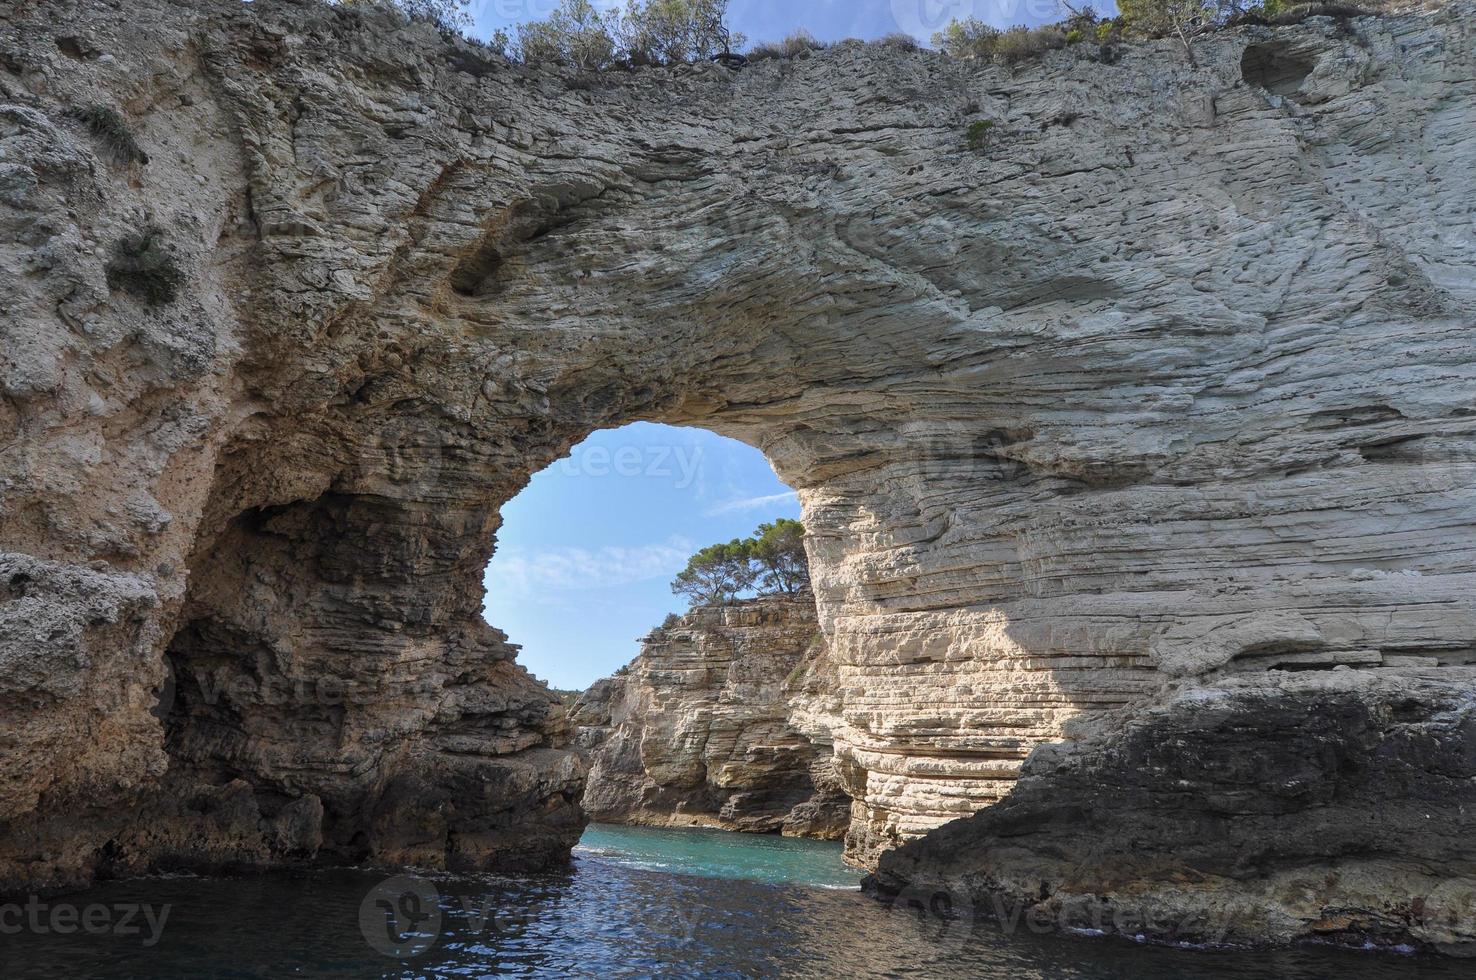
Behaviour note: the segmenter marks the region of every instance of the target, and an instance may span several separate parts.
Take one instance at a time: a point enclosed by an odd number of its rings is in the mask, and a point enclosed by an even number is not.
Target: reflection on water
[[[1000,980],[1233,978],[1240,980],[1336,977],[1340,980],[1469,977],[1468,963],[1316,948],[1261,952],[1196,951],[1144,946],[1120,940],[1034,935],[1028,930],[891,909],[831,880],[854,881],[830,846],[696,831],[646,832],[598,827],[586,841],[569,873],[532,877],[433,875],[417,879],[357,871],[330,871],[221,880],[178,878],[123,882],[47,901],[48,907],[9,916],[0,902],[0,978],[157,977],[644,977],[964,977]],[[119,932],[120,910],[145,905],[170,908],[157,944],[147,947],[148,931]],[[50,914],[63,905],[75,909],[70,932],[52,930]],[[78,925],[92,906],[97,926],[109,915],[107,930],[90,932]],[[670,869],[643,868],[662,847]],[[776,856],[782,872],[757,867]]]

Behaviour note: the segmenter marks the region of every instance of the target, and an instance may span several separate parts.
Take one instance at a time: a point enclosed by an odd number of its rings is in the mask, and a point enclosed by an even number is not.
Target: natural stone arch
[[[24,883],[85,877],[101,864],[271,862],[362,848],[387,861],[530,866],[558,856],[577,828],[558,719],[476,616],[478,582],[502,499],[589,430],[637,418],[700,425],[759,446],[801,494],[813,539],[820,617],[842,669],[845,753],[860,802],[851,850],[871,862],[886,845],[1007,793],[1022,759],[1083,711],[1132,705],[1111,723],[1190,716],[1199,690],[1240,687],[1292,711],[1321,711],[1316,679],[1267,675],[1267,665],[1366,667],[1346,684],[1371,703],[1409,694],[1411,724],[1445,716],[1471,682],[1470,313],[1472,244],[1446,231],[1476,200],[1462,157],[1469,4],[1428,20],[1362,21],[1378,52],[1316,24],[1279,30],[1319,65],[1289,108],[1239,78],[1247,32],[1204,39],[1195,70],[1150,44],[1106,67],[1074,48],[1015,71],[862,45],[735,74],[719,66],[604,76],[594,88],[552,69],[522,69],[377,15],[299,5],[160,4],[87,13],[130,74],[60,60],[51,25],[67,21],[60,0],[12,22],[4,134],[46,179],[16,185],[20,222],[48,233],[6,305],[25,319],[7,363],[3,425],[24,449],[5,512],[8,648],[30,657],[0,688],[10,721],[1,880]],[[240,739],[177,695],[173,770],[159,719],[169,645],[180,674],[214,662],[304,665],[315,678],[376,664],[432,689],[355,712],[318,704]],[[176,305],[156,310],[105,286],[107,252],[141,210],[167,231],[188,277]],[[154,162],[130,173],[109,169],[63,112],[59,92],[125,106]],[[1459,793],[1429,799],[1456,836],[1430,842],[1421,858],[1466,872],[1452,846],[1473,813]],[[977,154],[963,135],[972,120],[993,120],[1009,152]],[[1414,24],[1444,55],[1439,63],[1391,39]],[[1114,769],[1088,765],[1086,785],[1114,786]],[[1316,861],[1357,860],[1356,843]]]

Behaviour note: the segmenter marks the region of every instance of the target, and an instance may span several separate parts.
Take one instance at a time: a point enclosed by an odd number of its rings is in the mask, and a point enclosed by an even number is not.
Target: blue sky
[[[670,612],[684,611],[686,601],[670,592],[670,581],[695,550],[712,543],[749,535],[761,521],[801,516],[797,498],[777,477],[759,450],[703,430],[640,423],[597,433],[533,479],[527,488],[505,506],[497,550],[487,571],[486,618],[524,647],[518,661],[557,688],[582,689],[631,660],[638,651],[638,640]]]
[[[912,34],[925,42],[951,19],[973,16],[1000,27],[1022,24],[1033,25],[1061,20],[1066,12],[1053,0],[799,0],[730,0],[729,26],[753,42],[779,39],[799,28],[807,29],[820,40],[831,42],[850,37],[870,40],[897,31]],[[557,5],[557,0],[472,0],[470,8],[475,24],[472,34],[488,37],[494,29],[510,27],[523,22],[545,19]],[[624,0],[593,0],[598,7],[624,6]],[[1109,1],[1097,5],[1099,12],[1115,9]]]

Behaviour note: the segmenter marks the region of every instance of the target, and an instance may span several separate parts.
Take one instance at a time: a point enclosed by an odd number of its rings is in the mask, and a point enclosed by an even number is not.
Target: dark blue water
[[[28,909],[0,906],[0,978],[155,977],[159,978],[394,977],[962,977],[998,980],[1233,978],[1237,980],[1464,978],[1476,975],[1468,962],[1316,948],[1253,952],[1178,950],[1103,938],[1046,935],[882,905],[860,894],[835,845],[699,831],[660,831],[592,827],[569,873],[535,877],[457,876],[396,877],[365,871],[332,871],[227,879],[165,878],[115,883]]]

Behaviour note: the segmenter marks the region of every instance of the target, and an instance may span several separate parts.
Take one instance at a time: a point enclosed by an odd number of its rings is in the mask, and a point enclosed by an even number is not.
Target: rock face
[[[582,807],[596,821],[661,826],[706,826],[738,831],[840,839],[849,825],[851,800],[842,789],[828,733],[791,716],[825,671],[825,652],[812,597],[766,597],[731,606],[697,607],[675,624],[649,634],[628,673],[599,681],[577,701],[573,714],[579,746],[588,752],[589,772]]]
[[[1476,690],[1455,691],[1434,671],[1369,679],[1351,671],[1235,675],[1213,685],[1175,689],[1129,715],[1101,719],[1071,742],[1037,748],[1009,798],[884,855],[871,886],[883,891],[942,891],[953,908],[984,917],[1018,915],[1079,930],[1110,928],[1159,940],[1245,944],[1311,938],[1360,946],[1410,944],[1469,955],[1476,940],[1476,807],[1472,807],[1476,769]]]
[[[1470,752],[1467,731],[1447,718],[1476,682],[1476,469],[1473,464],[1476,271],[1476,6],[1465,0],[1416,16],[1241,29],[1203,39],[1193,67],[1171,41],[1124,48],[1117,60],[1078,44],[1012,70],[861,43],[736,72],[714,65],[599,75],[521,67],[380,13],[283,0],[42,0],[0,7],[0,719],[0,883],[24,887],[164,864],[349,858],[491,867],[557,861],[579,831],[580,774],[562,714],[478,613],[501,503],[591,430],[640,419],[703,426],[760,447],[803,502],[821,628],[835,667],[833,740],[855,808],[847,844],[858,861],[1010,795],[1025,759],[1078,724],[1189,726],[1197,691],[1261,690],[1216,700],[1249,752],[1285,759],[1264,720],[1279,701],[1312,718],[1374,718],[1307,766],[1361,758],[1358,778],[1327,799],[1420,798],[1426,808],[1328,809],[1363,846],[1330,853],[1289,832],[1275,862],[1365,877],[1387,908],[1415,907],[1411,879],[1374,873],[1391,849],[1437,856],[1473,784],[1380,755],[1411,731]],[[1121,879],[1122,860],[1047,827],[1013,839],[1021,862],[987,866],[1005,888],[1028,887],[1027,861],[1061,860],[1108,894],[1177,902],[1195,868],[1168,850],[1162,875]],[[1187,749],[1121,802],[1120,827],[1150,799],[1163,827],[1236,789],[1242,770],[1198,771]],[[1108,735],[1076,742],[1067,768],[1031,770],[1032,799],[1126,779]],[[1267,878],[1256,885],[1290,922],[1341,916],[1351,894],[1320,876],[1293,902]],[[1420,689],[1393,729],[1374,710],[1399,683]],[[1340,668],[1337,689],[1281,687],[1286,674]],[[1430,889],[1467,887],[1466,864],[1430,863]],[[992,121],[988,146],[971,148],[968,129]]]

